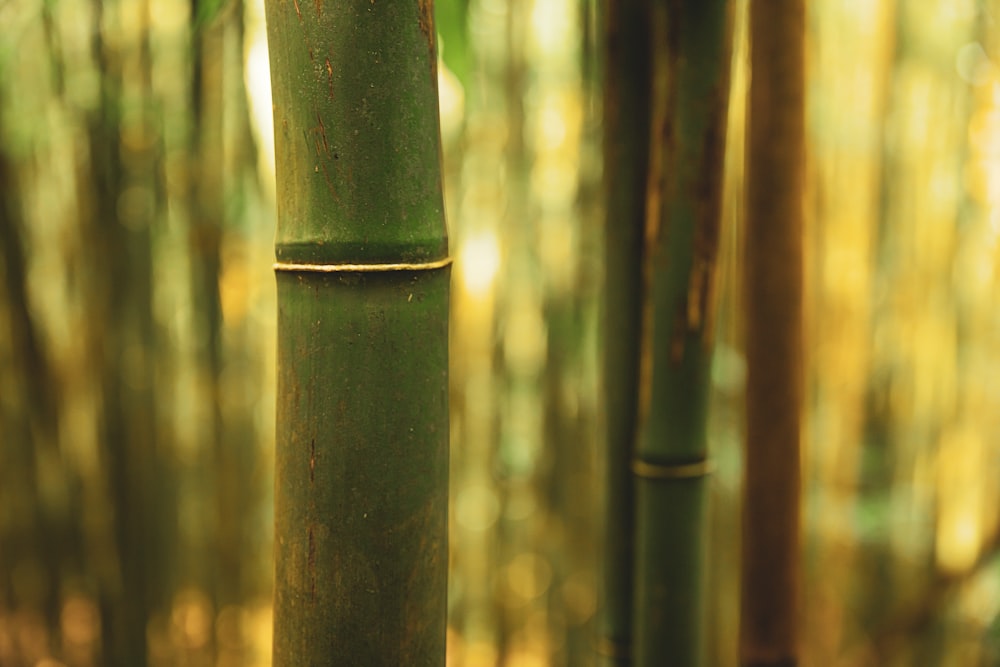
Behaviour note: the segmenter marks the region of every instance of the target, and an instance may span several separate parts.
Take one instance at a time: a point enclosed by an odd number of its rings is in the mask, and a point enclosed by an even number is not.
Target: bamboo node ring
[[[275,271],[296,272],[331,273],[387,272],[400,271],[425,271],[439,269],[448,266],[452,263],[452,257],[446,257],[442,259],[427,262],[409,263],[387,263],[365,264],[337,263],[318,263],[276,262],[272,265]]]
[[[662,464],[636,459],[632,463],[632,470],[635,475],[642,478],[653,480],[667,480],[692,479],[706,476],[712,473],[714,469],[714,464],[709,458],[687,463],[671,464]]]

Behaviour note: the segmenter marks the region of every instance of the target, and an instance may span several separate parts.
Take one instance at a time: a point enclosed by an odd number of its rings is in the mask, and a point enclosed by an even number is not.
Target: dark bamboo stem
[[[604,391],[606,452],[605,547],[603,558],[602,593],[597,650],[606,666],[630,665],[634,538],[634,486],[630,467],[635,451],[640,329],[642,294],[642,240],[645,217],[646,179],[649,152],[650,64],[649,6],[647,0],[612,0],[605,4],[604,145],[604,184],[607,200],[605,231],[604,362]]]
[[[641,667],[669,665],[696,666],[703,663],[706,551],[706,476],[709,471],[706,428],[713,337],[714,291],[722,198],[731,52],[731,5],[725,0],[675,0],[654,4],[652,15],[653,52],[651,140],[644,261],[646,288],[641,355],[637,453],[632,467],[636,488],[636,546],[634,620],[635,663]]]
[[[804,0],[773,0],[750,3],[751,78],[748,123],[745,288],[747,364],[747,443],[743,543],[743,585],[740,662],[748,667],[797,665],[800,532],[800,451],[802,372],[802,290],[804,106]]]

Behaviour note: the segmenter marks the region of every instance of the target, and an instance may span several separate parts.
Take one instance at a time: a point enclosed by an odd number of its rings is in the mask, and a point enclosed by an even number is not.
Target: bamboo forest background
[[[273,145],[262,7],[252,0],[5,0],[0,9],[0,665],[269,665],[274,408]],[[1000,665],[1000,403],[1000,4],[994,0],[813,0],[808,20],[807,322],[804,665]],[[601,8],[596,0],[439,0],[440,88],[447,208],[454,266],[451,332],[452,475],[448,663],[457,666],[593,665],[602,483],[600,366],[603,209],[601,143]],[[737,4],[719,313],[709,434],[717,471],[712,479],[709,664],[736,665],[743,364],[737,303],[747,49],[745,1]]]

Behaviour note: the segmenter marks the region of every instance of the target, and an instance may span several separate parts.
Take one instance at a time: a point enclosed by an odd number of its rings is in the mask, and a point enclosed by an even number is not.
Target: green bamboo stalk
[[[743,583],[740,652],[742,665],[756,667],[797,665],[800,532],[800,452],[802,348],[802,258],[804,115],[804,0],[774,0],[750,3],[750,44],[751,78],[748,115],[747,194],[745,248],[745,284],[747,379],[746,391],[747,449],[745,460],[743,551]]]
[[[319,0],[270,0],[266,3],[276,135],[278,226],[276,238],[278,317],[278,385],[275,506],[276,542],[274,665],[443,665],[445,656],[448,462],[447,339],[449,268],[441,186],[434,27],[430,0],[323,2]]]
[[[98,104],[87,117],[88,163],[81,172],[81,237],[87,239],[90,263],[86,272],[87,308],[93,323],[88,346],[100,387],[99,441],[105,470],[107,501],[114,510],[106,544],[119,566],[106,574],[101,589],[102,663],[142,666],[149,664],[149,621],[169,596],[162,572],[166,543],[161,540],[163,510],[171,504],[156,426],[158,421],[153,358],[156,343],[153,310],[153,213],[161,202],[156,182],[153,151],[134,151],[122,139],[126,130],[125,99],[130,95],[132,118],[154,135],[156,124],[152,117],[152,55],[148,22],[148,2],[137,3],[141,26],[137,46],[127,46],[124,30],[116,20],[123,3],[104,0],[91,0],[92,56],[102,79]],[[155,195],[152,208],[131,212],[118,206],[119,197],[133,186],[147,188]],[[123,351],[130,348],[137,352],[127,364]],[[140,379],[139,383],[128,382],[126,376]],[[96,551],[105,559],[108,552]]]
[[[638,442],[633,471],[636,477],[636,558],[634,615],[634,648],[636,664],[642,667],[667,665],[694,666],[702,664],[704,648],[704,579],[706,564],[706,495],[709,466],[706,443],[706,422],[712,348],[713,293],[720,222],[731,49],[731,6],[726,0],[677,0],[654,3],[651,21],[653,40],[653,94],[645,259],[646,283],[640,373]]]
[[[612,0],[604,5],[605,40],[604,103],[604,185],[607,198],[605,232],[604,381],[606,476],[604,555],[602,563],[602,602],[599,617],[598,651],[605,665],[622,667],[631,663],[634,514],[634,486],[630,468],[635,449],[642,292],[642,238],[645,219],[646,179],[649,155],[650,63],[649,0]]]

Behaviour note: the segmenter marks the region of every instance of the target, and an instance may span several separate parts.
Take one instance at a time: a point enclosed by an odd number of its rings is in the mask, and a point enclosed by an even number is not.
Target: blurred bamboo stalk
[[[276,566],[274,620],[274,664],[280,666],[351,664],[376,665],[443,665],[445,660],[448,466],[448,315],[449,265],[441,186],[435,36],[431,3],[422,0],[373,4],[366,0],[334,6],[273,0],[266,3],[275,119],[277,172],[278,393],[275,486]]]
[[[89,244],[90,313],[98,323],[90,330],[88,344],[100,388],[102,410],[99,419],[108,497],[114,510],[110,532],[113,560],[100,587],[102,658],[107,664],[147,665],[150,659],[149,627],[153,615],[169,598],[166,548],[170,523],[165,512],[173,505],[160,436],[155,427],[159,410],[153,363],[157,333],[153,315],[153,250],[155,215],[163,195],[155,166],[158,131],[152,92],[151,14],[148,0],[134,4],[138,20],[135,32],[125,31],[119,23],[125,3],[92,0],[92,55],[103,80],[99,103],[87,119],[89,164],[81,164],[82,235]],[[146,192],[152,201],[149,207],[124,207],[119,204],[128,192]]]
[[[803,455],[804,494],[803,541],[810,545],[803,563],[802,599],[809,599],[800,623],[800,643],[808,648],[809,659],[819,665],[834,662],[848,638],[860,634],[869,622],[851,613],[862,590],[886,599],[881,587],[856,574],[877,571],[866,562],[858,521],[877,500],[863,492],[880,488],[871,473],[879,470],[872,456],[884,442],[884,384],[872,365],[876,299],[870,296],[876,288],[877,237],[884,218],[880,213],[880,189],[884,189],[884,138],[890,121],[888,104],[895,37],[895,1],[851,8],[837,3],[815,3],[809,7],[811,28],[805,37],[812,98],[830,101],[811,105],[806,119],[810,174],[805,184],[806,218],[804,236],[804,335],[803,368],[811,379],[803,398],[812,446]],[[842,45],[849,34],[852,46],[848,53]]]
[[[604,184],[606,200],[603,353],[605,436],[605,501],[604,550],[597,649],[605,665],[625,666],[631,663],[634,537],[634,485],[630,466],[635,453],[642,291],[642,232],[645,221],[646,182],[649,157],[650,63],[649,4],[647,0],[612,0],[604,4]]]
[[[0,224],[8,283],[0,293],[0,318],[15,322],[13,348],[2,339],[0,365],[15,372],[15,410],[26,414],[12,423],[4,406],[0,418],[13,445],[1,461],[4,517],[0,517],[0,627],[21,635],[20,619],[10,626],[8,612],[34,620],[32,645],[0,643],[0,662],[138,665],[209,659],[214,632],[180,639],[170,626],[171,619],[196,607],[208,619],[222,608],[183,591],[239,579],[241,567],[222,568],[228,577],[205,575],[224,546],[223,558],[246,563],[231,535],[240,528],[237,514],[254,519],[251,502],[218,507],[222,530],[214,530],[215,512],[202,510],[206,498],[240,485],[239,475],[257,459],[246,447],[252,440],[228,429],[226,437],[239,444],[242,469],[200,457],[202,425],[197,409],[203,384],[217,386],[227,358],[209,368],[199,364],[202,323],[222,337],[222,311],[201,308],[198,297],[218,294],[219,270],[189,291],[187,244],[173,242],[187,227],[192,179],[221,204],[198,220],[206,228],[241,222],[243,197],[255,181],[223,191],[218,182],[191,176],[191,164],[218,170],[222,140],[194,145],[190,77],[216,56],[200,57],[190,48],[199,28],[183,18],[213,3],[184,0],[93,0],[81,3],[9,3],[4,9],[15,18],[0,50],[0,131],[4,136],[0,173],[4,193]],[[216,128],[238,126],[242,93],[242,45],[228,40],[227,79],[240,82],[237,96],[204,78],[218,100],[197,111]],[[231,363],[225,371],[227,385],[254,386]],[[14,44],[38,55],[20,66],[11,57]],[[20,424],[45,411],[41,424],[21,432]],[[253,405],[233,401],[231,391],[226,403],[245,415]],[[67,632],[67,619],[75,613],[86,619]],[[229,648],[240,642],[239,632],[227,633]],[[21,380],[22,364],[37,368]],[[217,350],[243,344],[229,338]],[[41,403],[33,387],[46,387]],[[29,301],[17,300],[23,286]]]
[[[62,578],[68,574],[78,575],[82,559],[78,508],[74,498],[63,506],[53,503],[40,482],[45,462],[58,462],[59,390],[56,374],[37,321],[32,312],[29,288],[29,257],[25,243],[26,217],[17,176],[19,164],[6,147],[0,149],[0,262],[0,308],[5,325],[0,344],[0,369],[7,379],[13,378],[22,391],[0,411],[4,435],[1,480],[4,493],[0,499],[14,511],[0,521],[0,607],[10,609],[24,608],[40,611],[50,628],[58,623]],[[30,571],[32,565],[41,576],[34,586],[18,586],[18,571]],[[79,487],[72,470],[59,470],[65,480],[67,496]],[[5,99],[0,94],[0,128],[3,124]]]
[[[748,119],[745,287],[747,370],[746,403],[747,421],[745,471],[743,549],[743,584],[740,657],[742,666],[789,666],[797,664],[800,536],[800,452],[802,369],[802,294],[804,106],[804,54],[805,0],[775,0],[750,4],[750,51],[751,73]]]
[[[653,39],[652,68],[651,156],[649,160],[644,262],[646,287],[640,363],[637,452],[632,466],[636,488],[636,540],[633,644],[637,666],[672,665],[697,666],[703,663],[707,523],[706,512],[708,461],[706,427],[713,335],[715,273],[720,230],[731,58],[732,6],[726,0],[654,3],[650,22]]]

